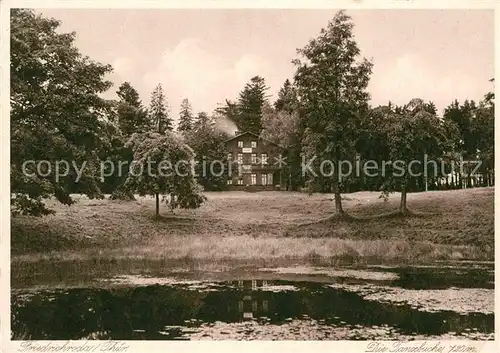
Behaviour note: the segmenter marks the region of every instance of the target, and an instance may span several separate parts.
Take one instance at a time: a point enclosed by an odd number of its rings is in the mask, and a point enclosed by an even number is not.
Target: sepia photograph
[[[10,210],[10,271],[5,300],[10,299],[10,340],[19,342],[21,351],[126,351],[123,341],[221,340],[240,341],[371,341],[365,352],[405,352],[403,342],[420,341],[417,352],[453,352],[439,349],[443,340],[464,342],[455,352],[474,352],[468,342],[495,341],[494,141],[495,129],[495,9],[239,8],[135,8],[37,7],[34,1],[30,7],[2,8],[10,39],[6,68],[10,90],[9,135],[5,148],[10,152]],[[89,346],[95,341],[107,341],[101,346]]]

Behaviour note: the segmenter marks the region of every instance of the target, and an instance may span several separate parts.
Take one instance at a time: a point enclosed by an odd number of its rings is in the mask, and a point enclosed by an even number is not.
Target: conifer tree
[[[240,93],[238,101],[239,114],[236,123],[241,132],[248,131],[256,134],[260,134],[262,127],[262,108],[268,97],[265,93],[268,89],[263,78],[259,76],[255,76],[251,78],[250,82],[246,84],[244,88]]]
[[[193,117],[191,104],[187,98],[186,98],[182,100],[180,112],[179,115],[179,122],[177,130],[180,132],[184,132],[191,131],[193,127]]]
[[[149,110],[149,118],[152,126],[155,131],[161,134],[165,133],[165,131],[172,131],[173,129],[172,119],[169,116],[169,109],[163,89],[162,85],[158,84],[152,93],[150,105]]]

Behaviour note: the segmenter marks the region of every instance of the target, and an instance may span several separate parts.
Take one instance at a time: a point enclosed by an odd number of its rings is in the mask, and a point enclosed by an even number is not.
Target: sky
[[[270,100],[273,101],[286,78],[292,79],[295,70],[291,61],[297,57],[296,49],[305,46],[309,40],[315,38],[337,11],[332,10],[200,9],[189,10],[177,9],[40,9],[36,12],[62,21],[60,32],[75,31],[77,35],[75,44],[83,54],[96,61],[112,65],[115,71],[108,77],[115,85],[105,94],[106,98],[117,98],[115,93],[121,82],[128,81],[138,90],[144,104],[148,104],[151,92],[158,83],[163,84],[172,116],[176,119],[182,98],[189,98],[194,112],[205,111],[210,113],[227,99],[234,100],[252,76],[259,75],[264,77],[269,87]],[[490,10],[347,10],[354,23],[354,35],[363,56],[372,60],[374,65],[368,89],[372,105],[386,104],[389,100],[396,104],[404,104],[416,97],[434,101],[440,113],[453,99],[482,99],[485,93],[493,89],[490,79],[494,77],[494,13]]]

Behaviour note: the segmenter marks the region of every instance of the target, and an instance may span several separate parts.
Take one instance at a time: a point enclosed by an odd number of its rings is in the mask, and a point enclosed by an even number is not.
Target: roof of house
[[[226,143],[230,141],[240,137],[244,135],[248,134],[252,135],[261,140],[263,140],[280,148],[284,148],[284,147],[277,144],[256,134],[252,132],[248,131],[237,134],[233,137],[228,139],[223,142]]]

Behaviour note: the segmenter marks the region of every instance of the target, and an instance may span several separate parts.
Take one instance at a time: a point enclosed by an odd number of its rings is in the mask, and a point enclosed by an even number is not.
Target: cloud
[[[245,54],[233,61],[227,60],[223,57],[206,49],[198,39],[192,38],[185,38],[172,49],[165,50],[157,67],[151,69],[144,74],[143,79],[144,87],[151,92],[158,83],[162,83],[174,118],[176,118],[182,98],[188,98],[192,104],[194,112],[205,111],[211,113],[216,107],[218,103],[224,103],[225,99],[235,99],[238,93],[251,78],[256,75],[269,76],[272,72],[269,64],[261,56],[251,53]]]
[[[416,54],[404,54],[386,65],[379,65],[375,63],[372,77],[368,89],[372,96],[372,105],[385,104],[390,100],[395,104],[402,105],[417,97],[428,101],[432,99],[440,112],[456,98],[460,100],[469,99],[481,99],[484,94],[483,89],[484,84],[478,79],[464,71],[459,71],[452,68],[442,68],[438,71],[434,70]]]
[[[130,76],[130,74],[134,71],[135,67],[135,63],[131,58],[125,57],[119,57],[112,62],[112,66],[114,70],[115,73],[121,77],[125,77]]]

